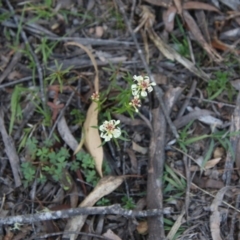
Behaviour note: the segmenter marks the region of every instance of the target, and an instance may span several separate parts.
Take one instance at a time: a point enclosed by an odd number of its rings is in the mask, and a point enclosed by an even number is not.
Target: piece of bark
[[[163,209],[162,181],[163,172],[164,168],[165,150],[165,139],[167,124],[162,110],[159,106],[158,108],[152,110],[152,114],[153,118],[152,127],[153,128],[149,150],[148,174],[147,191],[147,209]],[[148,219],[148,224],[149,228],[148,230],[149,234],[148,239],[150,240],[163,239],[165,238],[163,218],[163,215],[153,217]],[[182,88],[171,89],[165,93],[164,98],[165,105],[168,112],[169,113],[176,100],[177,100],[182,91]]]

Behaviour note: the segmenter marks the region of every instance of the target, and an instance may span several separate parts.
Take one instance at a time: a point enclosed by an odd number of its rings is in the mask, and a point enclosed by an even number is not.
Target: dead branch
[[[0,218],[0,225],[10,225],[15,223],[26,224],[43,221],[50,220],[68,218],[79,215],[106,215],[108,214],[119,215],[127,217],[146,217],[157,216],[163,213],[162,212],[162,211],[158,209],[154,209],[142,211],[139,211],[123,209],[119,204],[115,204],[117,205],[113,205],[106,207],[91,207],[77,208],[65,210],[53,211],[37,213],[35,214],[21,215],[9,217]]]
[[[163,209],[162,181],[163,172],[164,168],[165,150],[165,141],[166,127],[167,127],[165,118],[162,110],[160,107],[152,110],[153,121],[152,125],[153,129],[150,145],[149,153],[150,153],[148,165],[148,172],[147,195],[147,205],[148,209]],[[148,227],[149,235],[148,239],[151,240],[160,239],[164,239],[165,237],[163,220],[163,216],[162,215],[154,217],[148,219]],[[169,115],[169,113],[171,108],[181,93],[182,89],[180,87],[175,89],[170,89],[165,95],[164,101]]]

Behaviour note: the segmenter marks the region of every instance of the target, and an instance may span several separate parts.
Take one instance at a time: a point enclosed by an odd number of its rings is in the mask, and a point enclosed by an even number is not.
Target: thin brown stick
[[[2,109],[0,109],[0,130],[2,137],[4,143],[5,151],[8,157],[12,171],[15,183],[15,186],[18,187],[22,184],[19,172],[20,171],[19,160],[16,150],[15,145],[12,138],[8,134],[5,128],[4,119],[4,114]]]
[[[222,177],[226,185],[230,185],[231,181],[232,174],[233,168],[234,161],[235,163],[238,169],[239,169],[240,165],[240,154],[239,156],[240,150],[240,137],[237,135],[235,135],[230,137],[231,147],[232,147],[232,151],[228,150],[225,162],[225,169]],[[236,107],[233,114],[230,129],[231,134],[240,130],[240,120],[239,122],[240,116],[240,93],[238,93],[238,95],[236,103]],[[232,156],[233,154],[231,153],[234,153],[234,156]]]
[[[178,113],[178,114],[176,118],[176,120],[183,115],[184,112],[190,101],[190,99],[194,93],[196,88],[197,82],[198,81],[194,80],[189,91],[185,100],[181,108]]]

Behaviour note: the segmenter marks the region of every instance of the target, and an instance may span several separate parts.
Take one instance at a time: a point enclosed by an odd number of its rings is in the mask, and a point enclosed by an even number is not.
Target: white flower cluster
[[[129,104],[133,107],[134,107],[135,111],[138,112],[138,108],[141,107],[141,103],[140,96],[142,97],[146,97],[147,96],[147,92],[150,92],[149,93],[153,91],[153,87],[151,87],[156,85],[156,83],[152,82],[151,84],[148,76],[135,76],[137,75],[133,76],[134,81],[137,81],[137,83],[132,85],[131,88],[133,96],[133,98]],[[100,132],[101,130],[101,135],[100,135],[105,141],[109,141],[113,138],[119,138],[121,135],[121,130],[117,125],[121,122],[118,120],[111,120],[109,121],[104,121],[104,122],[99,128]],[[91,98],[93,99],[91,100],[99,101],[99,95],[98,93],[94,93]]]
[[[120,137],[121,133],[121,131],[119,127],[115,127],[120,123],[120,120],[111,120],[109,121],[104,121],[104,122],[99,128],[100,132],[101,130],[101,135],[100,135],[105,141],[109,141],[113,138],[117,138]]]
[[[147,92],[149,92],[149,93],[153,91],[153,87],[151,87],[156,85],[157,84],[153,82],[151,83],[150,84],[150,80],[148,76],[138,76],[134,75],[133,78],[138,83],[131,85],[132,93],[134,97],[129,104],[134,107],[136,112],[138,112],[138,109],[141,105],[140,95],[141,97],[145,97],[147,96]]]

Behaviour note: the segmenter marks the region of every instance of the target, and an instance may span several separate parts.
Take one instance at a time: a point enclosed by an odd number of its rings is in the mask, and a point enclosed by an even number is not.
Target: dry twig
[[[156,216],[162,214],[162,211],[158,209],[154,209],[143,211],[139,211],[123,209],[119,204],[118,204],[106,207],[84,207],[65,210],[53,211],[43,212],[34,214],[22,215],[8,217],[0,218],[0,225],[10,225],[16,223],[22,224],[26,224],[43,221],[49,220],[60,219],[68,218],[81,215],[105,215],[109,214],[125,216],[126,217],[145,217]]]
[[[19,160],[14,143],[12,138],[7,133],[4,123],[4,114],[2,109],[0,109],[0,130],[3,140],[5,148],[6,153],[9,159],[15,183],[15,186],[18,187],[22,184],[19,172],[20,171]]]

